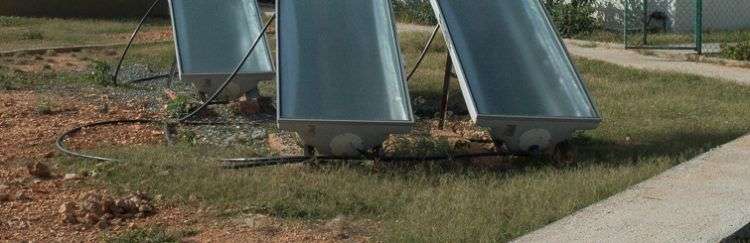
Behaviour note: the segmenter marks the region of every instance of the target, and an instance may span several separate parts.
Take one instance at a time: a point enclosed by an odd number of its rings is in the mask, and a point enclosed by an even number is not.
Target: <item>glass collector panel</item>
[[[558,41],[556,34],[549,24],[542,6],[535,0],[517,0],[509,1],[487,0],[437,0],[453,41],[470,90],[480,115],[498,115],[591,118],[597,116],[588,98],[582,83],[577,77],[566,53]]]
[[[279,56],[280,114],[282,118],[295,119],[361,121],[410,121],[407,96],[402,75],[390,8],[389,0],[280,0],[279,5]]]
[[[247,52],[261,31],[263,23],[259,21],[257,5],[254,0],[222,0],[218,1],[200,0],[171,0],[172,8],[182,72],[186,74],[230,74]],[[256,46],[252,55],[241,69],[240,74],[257,73],[268,73],[273,72],[272,66],[267,47],[263,41]]]

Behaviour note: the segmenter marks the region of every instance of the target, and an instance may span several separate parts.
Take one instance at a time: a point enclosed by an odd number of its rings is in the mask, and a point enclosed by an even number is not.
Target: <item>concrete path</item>
[[[660,175],[639,184],[625,191],[575,213],[535,232],[515,240],[515,242],[718,242],[735,233],[750,222],[750,135],[737,140],[675,167]]]
[[[565,40],[566,44],[569,50],[572,55],[591,59],[598,60],[633,68],[649,70],[676,72],[691,74],[722,79],[745,85],[750,85],[750,69],[746,68],[726,66],[717,64],[677,60],[663,57],[643,55],[631,50],[626,50],[619,48],[613,48],[600,44],[592,45],[591,42],[572,40]]]

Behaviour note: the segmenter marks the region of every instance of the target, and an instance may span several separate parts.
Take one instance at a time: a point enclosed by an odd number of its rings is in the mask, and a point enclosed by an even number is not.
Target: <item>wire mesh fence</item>
[[[622,23],[623,41],[627,48],[662,49],[682,49],[695,50],[699,53],[716,54],[726,55],[730,51],[750,42],[750,1],[744,0],[622,0]]]
[[[700,32],[699,11],[701,0],[625,0],[623,3],[623,21],[624,43],[627,48],[666,49],[684,49],[700,51]]]
[[[671,49],[693,51],[697,53],[750,61],[750,0],[538,0],[545,4],[552,18],[563,37],[613,43],[624,43],[627,48],[638,49]],[[431,25],[436,23],[428,0],[392,0],[400,21]]]

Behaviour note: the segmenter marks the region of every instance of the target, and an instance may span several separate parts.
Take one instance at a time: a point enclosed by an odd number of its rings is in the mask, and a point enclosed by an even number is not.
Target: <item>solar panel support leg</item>
[[[445,129],[445,125],[447,118],[448,107],[449,97],[450,83],[452,75],[452,59],[449,53],[446,59],[445,73],[444,76],[443,91],[441,101],[441,110],[439,128],[441,130]]]

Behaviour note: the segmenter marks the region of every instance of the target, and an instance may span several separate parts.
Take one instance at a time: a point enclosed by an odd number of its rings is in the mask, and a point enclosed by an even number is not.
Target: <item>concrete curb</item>
[[[515,240],[514,242],[719,242],[736,233],[750,222],[750,134],[673,168],[612,197],[588,207],[532,233]]]

